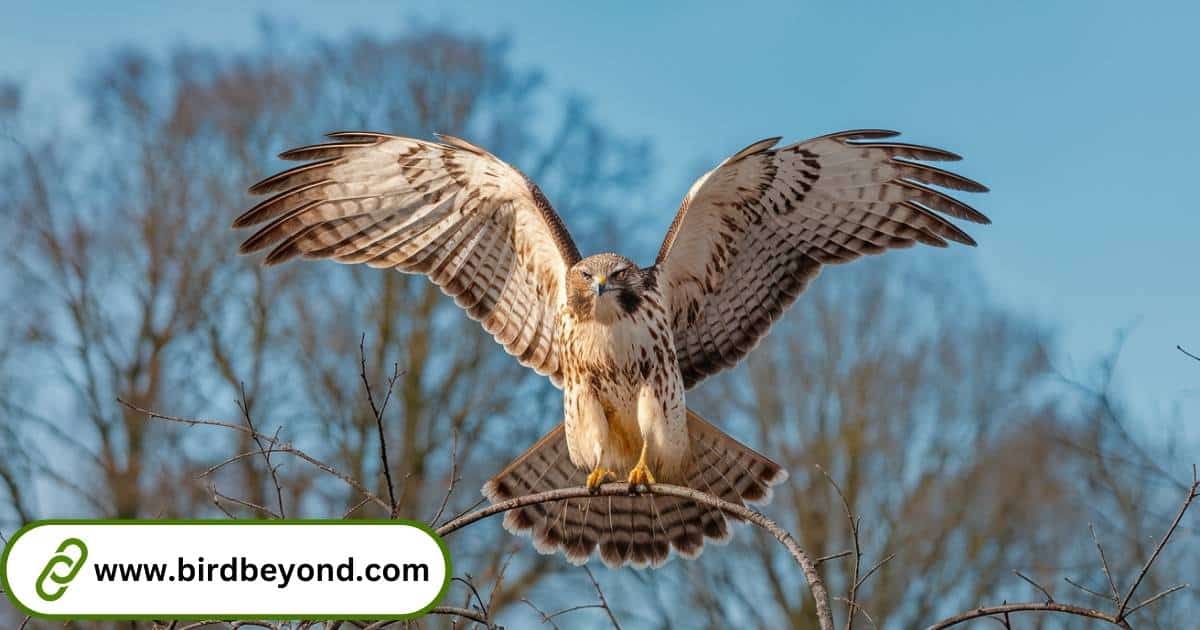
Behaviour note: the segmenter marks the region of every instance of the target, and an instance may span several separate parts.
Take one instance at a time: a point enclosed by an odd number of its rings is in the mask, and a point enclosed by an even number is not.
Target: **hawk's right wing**
[[[896,132],[881,130],[859,130],[837,133],[774,149],[777,137],[747,146],[701,177],[689,191],[663,243],[656,262],[671,318],[678,361],[686,388],[744,358],[823,266],[920,243],[944,247],[951,241],[974,246],[972,238],[939,214],[985,224],[989,219],[965,203],[929,185],[975,193],[988,190],[979,183],[922,162],[959,159],[958,155],[939,149],[890,141]]]
[[[442,135],[443,144],[368,132],[340,132],[329,135],[335,142],[286,151],[281,158],[313,161],[265,179],[251,187],[251,193],[278,193],[238,217],[235,227],[265,224],[241,246],[243,254],[272,247],[264,262],[269,266],[300,256],[425,274],[520,361],[558,384],[560,369],[554,341],[556,309],[565,300],[565,273],[580,257],[566,227],[537,187],[521,173],[484,150],[459,139]]]

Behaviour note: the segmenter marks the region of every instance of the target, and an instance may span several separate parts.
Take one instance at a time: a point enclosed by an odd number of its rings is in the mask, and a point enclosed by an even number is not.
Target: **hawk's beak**
[[[606,288],[606,276],[600,275],[594,277],[593,282],[593,288],[597,295],[601,295],[605,292]]]

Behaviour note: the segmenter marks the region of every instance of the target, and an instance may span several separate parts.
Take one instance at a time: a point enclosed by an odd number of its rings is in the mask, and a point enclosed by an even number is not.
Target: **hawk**
[[[942,215],[987,224],[983,214],[938,189],[984,192],[984,185],[923,162],[961,159],[952,152],[894,141],[895,131],[853,129],[777,148],[780,137],[758,141],[739,151],[699,178],[688,191],[652,265],[645,268],[614,252],[582,257],[564,224],[538,187],[518,170],[468,141],[444,135],[436,142],[370,132],[336,132],[330,142],[284,151],[281,158],[308,162],[254,184],[252,194],[276,193],[236,218],[235,228],[264,224],[240,247],[243,254],[268,249],[267,266],[303,256],[426,275],[524,365],[549,378],[563,393],[564,421],[484,485],[482,492],[492,502],[582,483],[595,492],[603,482],[620,478],[631,484],[629,496],[594,496],[529,506],[507,512],[503,525],[513,533],[530,533],[540,553],[563,552],[572,563],[584,563],[596,549],[605,565],[661,566],[673,550],[687,559],[699,555],[707,539],[723,543],[729,536],[726,513],[688,500],[635,492],[657,482],[685,485],[739,504],[770,501],[771,486],[787,478],[783,468],[686,408],[685,391],[744,358],[824,266],[918,244],[976,243]]]

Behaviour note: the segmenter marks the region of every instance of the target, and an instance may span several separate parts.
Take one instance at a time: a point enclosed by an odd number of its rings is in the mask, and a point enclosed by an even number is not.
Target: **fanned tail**
[[[738,518],[687,499],[646,494],[635,496],[586,497],[531,505],[506,512],[503,526],[513,534],[530,533],[536,550],[546,555],[561,551],[572,564],[584,564],[596,549],[606,566],[659,567],[669,559],[671,547],[684,558],[695,558],[702,552],[706,538],[722,545],[731,537],[726,517]],[[692,449],[686,485],[736,504],[770,502],[771,486],[787,478],[787,473],[778,464],[740,443],[688,409],[688,423]],[[559,425],[483,486],[482,492],[492,503],[549,490],[584,485],[587,473],[574,465],[569,458],[563,424]]]

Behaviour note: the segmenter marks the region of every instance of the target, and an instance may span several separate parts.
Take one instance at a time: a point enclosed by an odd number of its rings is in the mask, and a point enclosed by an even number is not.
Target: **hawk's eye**
[[[623,267],[613,271],[611,275],[615,278],[617,277],[621,277],[628,271],[629,267]]]
[[[592,278],[592,274],[585,270],[580,269],[579,272],[581,274],[583,278],[587,280],[591,280]]]

